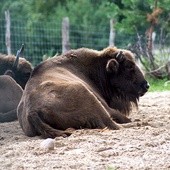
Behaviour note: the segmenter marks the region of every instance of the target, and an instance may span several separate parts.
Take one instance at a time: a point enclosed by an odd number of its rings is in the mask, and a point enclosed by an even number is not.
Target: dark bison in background
[[[137,107],[139,97],[145,94],[148,90],[149,86],[142,73],[134,61],[133,55],[130,51],[109,47],[101,51],[91,50],[93,49],[81,48],[76,50],[72,50],[60,56],[54,57],[43,62],[34,69],[32,74],[23,93],[21,100],[18,106],[18,120],[24,132],[27,136],[32,136],[41,135],[45,138],[49,137],[66,136],[70,135],[70,133],[64,130],[71,127],[76,129],[83,128],[103,128],[107,127],[110,129],[118,129],[121,127],[116,123],[126,123],[131,121],[126,116],[131,110],[134,103]]]
[[[7,69],[8,70],[12,70],[13,74],[12,72],[13,75],[11,75],[18,84],[24,89],[27,82],[33,69],[33,68],[30,62],[28,61],[24,58],[19,58],[18,64],[17,64],[16,68],[13,67],[16,59],[16,56],[12,55],[10,55],[0,54],[0,75],[2,75],[6,74]]]
[[[17,51],[17,53],[16,57],[12,55],[6,55],[0,54],[0,122],[8,122],[13,121],[17,119],[17,110],[16,110],[22,95],[22,93],[33,69],[31,64],[25,59],[24,58],[20,58],[19,56],[23,50],[23,45],[20,50]]]

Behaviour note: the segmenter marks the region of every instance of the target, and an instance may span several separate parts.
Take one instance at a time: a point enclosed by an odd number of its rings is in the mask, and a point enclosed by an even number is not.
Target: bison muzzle
[[[117,123],[127,123],[131,121],[127,116],[130,112],[133,105],[138,105],[139,97],[145,94],[148,90],[149,86],[143,74],[139,68],[135,63],[133,55],[130,51],[125,50],[114,47],[109,47],[101,51],[91,50],[93,49],[82,48],[75,50],[71,50],[63,55],[54,57],[43,62],[34,68],[32,75],[27,84],[18,107],[18,120],[24,132],[27,136],[33,136],[40,135],[45,138],[49,137],[66,136],[71,134],[65,130],[70,127],[75,129],[86,128],[103,128],[107,127],[114,130],[121,128]]]

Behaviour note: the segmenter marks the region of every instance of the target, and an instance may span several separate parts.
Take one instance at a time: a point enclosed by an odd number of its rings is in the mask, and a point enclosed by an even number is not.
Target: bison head
[[[26,60],[27,59],[21,58],[20,59],[21,52],[22,54],[24,49],[24,45],[23,43],[21,47],[17,52],[16,57],[11,55],[7,56],[3,55],[0,54],[0,74],[12,76],[11,77],[24,89],[27,82],[31,74],[33,69],[31,63]]]
[[[16,57],[12,55],[8,55],[8,56],[1,54],[0,55],[0,75],[5,75],[3,74],[9,75],[14,78],[16,82],[23,88],[25,87],[25,85],[27,82],[32,72],[33,68],[32,64],[29,62],[24,58],[19,58],[19,59],[18,63],[16,67],[13,67],[14,62],[15,64],[16,58]]]
[[[131,106],[133,102],[137,107],[137,102],[140,96],[142,96],[147,92],[149,88],[149,84],[148,83],[145,79],[143,74],[139,67],[136,64],[134,60],[133,55],[130,51],[123,50],[119,50],[113,54],[111,58],[107,61],[106,70],[109,82],[110,90],[110,98],[109,102],[108,102],[110,106],[123,112],[126,114],[131,110]]]

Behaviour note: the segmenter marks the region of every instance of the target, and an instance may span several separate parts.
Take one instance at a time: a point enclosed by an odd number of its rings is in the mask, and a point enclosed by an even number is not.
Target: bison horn
[[[119,61],[122,61],[124,57],[123,55],[123,51],[119,51],[116,56],[115,58]]]
[[[13,65],[13,69],[16,69],[18,65],[19,59],[20,54],[23,52],[24,48],[24,44],[22,44],[21,48],[18,50],[16,55],[16,59]]]

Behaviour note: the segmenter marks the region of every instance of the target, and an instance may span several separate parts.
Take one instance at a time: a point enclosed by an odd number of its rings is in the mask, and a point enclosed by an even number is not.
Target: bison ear
[[[107,72],[112,73],[116,73],[117,72],[119,67],[119,63],[114,59],[110,59],[107,63],[106,68]]]
[[[119,51],[116,55],[115,58],[118,62],[122,62],[124,60],[124,56],[123,51]]]

